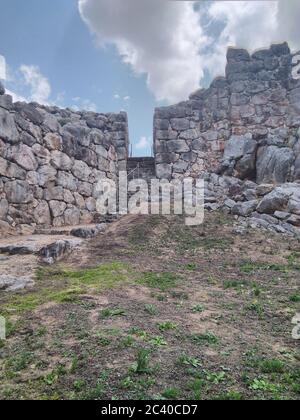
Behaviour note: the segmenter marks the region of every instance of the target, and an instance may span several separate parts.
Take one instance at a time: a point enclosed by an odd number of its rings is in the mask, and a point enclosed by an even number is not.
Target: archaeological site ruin
[[[31,103],[14,103],[1,85],[0,95],[0,226],[3,233],[16,233],[33,232],[39,228],[71,226],[96,223],[100,220],[96,210],[97,193],[94,188],[100,178],[106,177],[117,180],[119,172],[128,170],[132,175],[138,167],[140,175],[147,179],[155,176],[169,180],[184,177],[205,177],[207,183],[206,208],[210,210],[223,209],[240,217],[242,221],[281,232],[298,235],[300,222],[300,83],[295,74],[298,62],[285,43],[250,54],[245,50],[230,48],[227,54],[226,76],[216,78],[207,89],[202,89],[192,94],[187,101],[173,106],[156,109],[154,117],[154,158],[129,158],[128,123],[126,113],[114,114],[98,114],[90,112],[77,112]]]

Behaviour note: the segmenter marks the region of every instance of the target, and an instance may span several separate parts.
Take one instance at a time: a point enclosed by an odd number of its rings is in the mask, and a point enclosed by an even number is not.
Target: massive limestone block
[[[282,211],[286,210],[289,199],[289,195],[287,191],[285,191],[281,188],[277,188],[274,190],[269,194],[264,197],[258,206],[257,209],[258,212],[261,213],[273,214],[276,211]]]
[[[173,118],[175,119],[171,119],[171,126],[173,130],[181,131],[186,130],[188,130],[190,127],[190,123],[189,119],[183,118]]]
[[[189,152],[190,150],[189,146],[187,145],[186,141],[182,140],[171,140],[167,142],[167,146],[168,152],[182,153]]]
[[[51,155],[49,151],[49,150],[42,146],[38,143],[36,143],[32,146],[32,150],[35,155],[37,160],[40,165],[47,165],[50,163]]]
[[[172,166],[169,164],[160,164],[156,165],[156,174],[159,179],[170,179],[172,175]]]
[[[39,168],[37,172],[38,185],[42,187],[46,185],[48,183],[56,180],[57,172],[57,170],[56,169],[49,165],[44,165]]]
[[[235,170],[237,174],[237,176],[243,179],[247,178],[251,178],[255,176],[256,160],[257,142],[253,139],[251,134],[243,136],[234,135],[227,141],[225,145],[224,156],[223,161],[224,169],[231,168]]]
[[[76,191],[77,189],[77,184],[76,180],[72,174],[65,172],[60,171],[58,172],[57,181],[58,185],[59,185],[71,191]]]
[[[47,189],[44,190],[44,196],[45,200],[49,201],[54,200],[64,201],[64,190],[63,188],[59,186],[55,186],[49,185]]]
[[[257,164],[257,183],[284,183],[288,181],[291,175],[291,171],[295,158],[293,151],[289,148],[279,148],[275,146],[261,147],[258,151]]]
[[[70,160],[69,156],[64,153],[57,150],[51,152],[51,163],[55,168],[64,171],[66,171],[70,170],[73,164],[71,158]]]
[[[35,209],[34,212],[34,216],[35,220],[38,225],[44,225],[48,226],[51,225],[51,218],[48,203],[45,201],[41,201]]]
[[[47,133],[44,139],[45,148],[46,147],[50,150],[61,150],[62,148],[62,139],[60,135],[52,133]]]
[[[74,207],[67,209],[64,214],[65,222],[66,225],[75,226],[79,224],[80,222],[80,210],[75,207]]]
[[[14,142],[18,141],[19,135],[19,133],[17,129],[13,115],[6,110],[2,108],[0,108],[0,138],[1,138],[6,141],[13,142]]]
[[[19,166],[28,171],[34,171],[37,169],[38,165],[37,161],[32,150],[33,149],[28,146],[23,144],[19,144],[21,145],[14,146],[9,150],[8,154],[8,158],[13,161],[17,163]]]
[[[19,167],[19,166],[0,157],[0,175],[4,177],[12,178],[16,178],[21,180],[25,180],[26,178],[26,171]]]
[[[55,218],[63,215],[65,210],[67,206],[63,201],[51,200],[49,203],[50,208],[53,218]]]
[[[12,181],[6,182],[5,187],[5,191],[7,200],[11,203],[18,204],[25,204],[29,203],[33,201],[33,197],[32,190],[28,182],[24,181],[16,180],[18,181]]]

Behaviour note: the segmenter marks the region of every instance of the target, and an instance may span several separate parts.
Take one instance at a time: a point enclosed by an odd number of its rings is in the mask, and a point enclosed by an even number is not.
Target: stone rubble
[[[245,227],[260,228],[296,237],[300,240],[300,183],[288,183],[280,185],[268,184],[257,184],[252,181],[244,181],[234,177],[216,175],[208,172],[205,177],[205,208],[209,211],[221,210],[227,213],[235,216],[239,226]]]

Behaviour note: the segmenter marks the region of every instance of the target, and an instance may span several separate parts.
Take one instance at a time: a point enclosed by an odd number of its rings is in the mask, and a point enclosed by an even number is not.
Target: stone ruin
[[[126,171],[128,166],[131,175],[137,165],[146,178],[154,173],[159,178],[175,179],[189,176],[195,178],[202,176],[206,181],[206,210],[221,209],[236,216],[242,226],[249,225],[300,236],[300,81],[295,73],[297,55],[291,53],[288,44],[284,43],[250,54],[245,50],[230,48],[227,54],[226,76],[215,79],[208,89],[202,89],[192,94],[187,101],[172,106],[156,108],[154,118],[154,158],[128,159],[128,123],[126,113],[112,114],[98,114],[90,112],[77,112],[39,105],[35,103],[14,103],[1,85],[0,92],[0,230],[13,228],[22,233],[42,227],[97,223],[99,219],[96,208],[97,193],[94,188],[100,178],[107,177],[117,180],[119,171]]]
[[[126,113],[112,114],[98,114],[90,112],[75,112],[69,109],[63,110],[56,107],[47,107],[32,103],[13,103],[11,96],[6,95],[3,86],[0,91],[0,221],[2,228],[18,227],[21,232],[31,227],[46,226],[61,227],[67,225],[88,224],[97,221],[95,187],[99,179],[106,177],[117,180],[119,170],[126,170],[128,151],[128,125]]]

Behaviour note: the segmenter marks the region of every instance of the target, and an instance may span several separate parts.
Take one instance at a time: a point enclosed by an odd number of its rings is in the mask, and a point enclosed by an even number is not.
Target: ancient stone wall
[[[13,103],[11,97],[5,94],[4,88],[0,85],[0,222],[3,227],[17,227],[22,231],[29,227],[76,225],[96,221],[96,182],[105,176],[113,179],[117,178],[119,170],[126,170],[128,151],[128,125],[126,113],[114,114],[98,114],[90,112],[75,112],[71,110],[62,110],[56,107],[45,107],[37,104]]]
[[[300,80],[293,79],[293,57],[287,43],[274,45],[269,49],[259,51],[251,55],[245,50],[230,48],[227,54],[226,76],[215,79],[209,88],[198,91],[190,96],[189,100],[173,106],[156,109],[154,119],[154,141],[157,177],[162,178],[173,178],[185,176],[198,177],[203,171],[210,171],[252,180],[262,183],[283,183],[289,181],[300,180]]]

